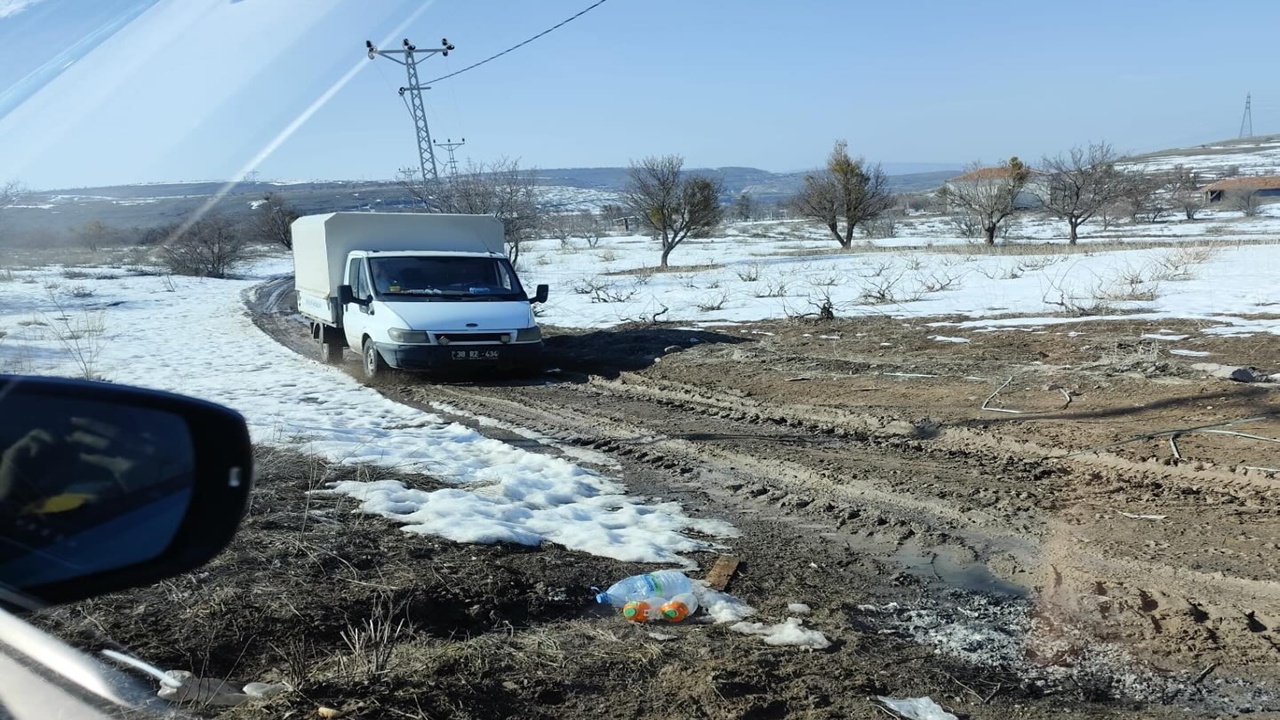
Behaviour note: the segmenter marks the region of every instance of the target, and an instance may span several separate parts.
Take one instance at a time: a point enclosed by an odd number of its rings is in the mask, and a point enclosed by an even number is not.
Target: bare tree
[[[81,227],[77,232],[81,245],[91,252],[96,252],[119,236],[119,232],[114,228],[108,226],[99,220],[95,219]]]
[[[1128,211],[1125,202],[1121,199],[1100,208],[1097,214],[1101,226],[1104,231],[1108,230]]]
[[[825,225],[843,249],[851,246],[854,231],[859,225],[875,219],[893,207],[896,200],[888,185],[888,180],[880,165],[868,166],[862,158],[853,159],[849,156],[846,142],[842,140],[836,142],[822,171],[805,175],[803,188],[791,203],[801,215],[817,220]]]
[[[944,209],[935,191],[899,195],[898,206],[903,216],[913,213],[929,213],[940,212]]]
[[[225,278],[234,268],[248,257],[249,242],[246,234],[230,220],[221,216],[207,215],[194,223],[182,234],[171,237],[161,249],[161,260],[170,271],[175,274],[217,278]]]
[[[754,205],[750,196],[744,192],[740,194],[733,204],[733,212],[736,219],[744,222],[752,220],[754,216]]]
[[[1102,209],[1119,198],[1123,187],[1123,174],[1114,166],[1119,156],[1107,142],[1090,143],[1087,147],[1073,147],[1066,154],[1043,158],[1043,171],[1047,177],[1043,188],[1040,192],[1040,199],[1045,209],[1054,216],[1067,222],[1069,230],[1069,245],[1077,244],[1079,227],[1099,213]]]
[[[406,167],[399,170],[396,177],[397,183],[419,207],[414,210],[419,212],[440,212],[441,194],[445,181],[424,182],[418,170]]]
[[[629,211],[624,205],[613,203],[607,203],[600,206],[600,217],[611,223],[622,218],[627,215]]]
[[[1194,220],[1196,215],[1205,206],[1204,195],[1201,189],[1202,182],[1197,172],[1182,165],[1176,165],[1168,175],[1167,188],[1175,205],[1183,211],[1187,220]]]
[[[1232,200],[1232,207],[1237,210],[1241,211],[1245,217],[1253,217],[1258,215],[1259,206],[1256,191],[1248,188],[1243,188],[1237,192]]]
[[[1139,221],[1154,223],[1169,212],[1168,195],[1164,190],[1167,179],[1156,174],[1139,171],[1123,172],[1120,194],[1122,201],[1134,223]]]
[[[300,216],[299,212],[278,193],[272,192],[265,194],[252,214],[249,229],[252,239],[263,244],[281,244],[287,249],[292,249],[291,224]]]
[[[601,220],[588,209],[576,212],[549,213],[544,216],[542,226],[542,235],[559,240],[562,247],[569,247],[571,239],[578,238],[585,240],[588,247],[593,248],[597,246],[602,232]]]
[[[984,232],[982,220],[975,215],[961,212],[951,215],[948,219],[949,223],[954,230],[960,237],[968,239],[978,238],[984,236]]]
[[[27,193],[25,188],[18,180],[13,180],[0,184],[0,211],[3,211],[16,204]],[[0,212],[0,229],[3,229],[3,213]]]
[[[704,236],[721,222],[723,215],[720,198],[724,190],[719,180],[703,176],[686,176],[682,171],[684,160],[680,155],[649,156],[640,161],[631,163],[628,180],[623,196],[628,207],[651,231],[660,242],[661,252],[660,267],[667,268],[670,253],[690,235]]]
[[[145,247],[160,245],[174,235],[181,226],[181,223],[155,226],[138,226],[122,232],[126,244],[132,244]]]
[[[522,170],[518,160],[502,158],[491,163],[469,163],[464,172],[446,181],[435,182],[425,185],[414,177],[414,171],[404,169],[400,173],[400,182],[423,206],[427,212],[491,215],[503,221],[507,254],[513,264],[518,263],[522,244],[536,236],[542,227],[543,211],[538,202],[536,186],[536,170]]]
[[[571,238],[575,236],[575,216],[569,213],[550,213],[543,217],[542,232],[546,236],[559,240],[562,247],[569,247]]]
[[[576,235],[584,239],[590,249],[597,247],[604,231],[603,221],[599,216],[589,210],[584,209],[576,215],[574,225]]]
[[[0,185],[0,209],[6,208],[17,203],[26,193],[24,186],[18,180],[11,180]]]
[[[979,164],[970,165],[965,174],[952,180],[939,192],[952,211],[973,217],[981,227],[985,243],[993,246],[1001,223],[1016,211],[1018,199],[1031,177],[1031,170],[1015,156],[1008,161],[995,167],[983,167]]]

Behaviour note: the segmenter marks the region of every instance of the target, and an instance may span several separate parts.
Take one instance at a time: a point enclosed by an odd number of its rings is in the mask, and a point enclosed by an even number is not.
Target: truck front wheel
[[[373,380],[381,378],[385,373],[388,367],[385,361],[376,348],[374,342],[370,339],[366,338],[363,347],[363,369],[366,379]]]

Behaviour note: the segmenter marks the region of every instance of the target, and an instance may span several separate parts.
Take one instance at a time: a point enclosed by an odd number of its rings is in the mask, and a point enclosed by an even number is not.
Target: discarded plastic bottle
[[[612,585],[604,592],[597,594],[596,598],[597,602],[621,608],[629,602],[635,600],[643,600],[653,597],[668,599],[684,593],[692,593],[693,587],[691,581],[682,572],[671,570],[663,570],[650,573],[628,577]]]
[[[662,616],[661,609],[667,601],[663,598],[657,597],[646,598],[646,599],[629,601],[623,606],[622,613],[625,620],[640,623],[659,620]]]
[[[698,606],[697,599],[693,593],[681,593],[663,604],[660,609],[661,617],[668,622],[677,623],[682,621],[697,610]]]

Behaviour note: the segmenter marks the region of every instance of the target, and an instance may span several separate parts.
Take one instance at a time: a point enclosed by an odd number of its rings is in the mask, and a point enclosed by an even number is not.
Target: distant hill
[[[93,187],[32,192],[17,207],[3,209],[0,244],[15,236],[28,241],[53,242],[95,220],[114,228],[147,228],[178,222],[222,194],[216,205],[219,212],[233,216],[247,214],[266,193],[277,192],[304,214],[339,211],[402,210],[415,205],[403,186],[393,181],[280,183],[256,181],[227,186],[218,182],[191,182]],[[628,169],[624,167],[540,169],[536,172],[546,206],[563,212],[595,207],[615,201],[626,184]],[[746,166],[694,170],[715,175],[724,183],[727,201],[745,192],[759,203],[771,203],[790,197],[802,186],[804,173],[775,173]],[[948,170],[889,175],[891,188],[899,192],[920,192],[938,187],[959,171]]]
[[[1231,174],[1233,170],[1240,175],[1280,175],[1280,134],[1226,140],[1187,148],[1171,149],[1137,155],[1125,159],[1123,164],[1135,168],[1150,171],[1170,170],[1179,164],[1209,177],[1216,177]]]
[[[723,167],[719,168],[694,168],[689,171],[718,177],[724,185],[727,196],[735,196],[745,193],[760,202],[773,202],[793,195],[802,187],[804,172],[778,173],[747,167]],[[539,170],[539,177],[543,184],[621,192],[626,185],[628,168],[622,167],[575,168]],[[946,180],[960,174],[959,169],[889,175],[890,185],[896,192],[919,192],[940,187]]]
[[[81,188],[33,192],[22,199],[19,206],[5,209],[0,230],[3,236],[39,233],[57,236],[96,220],[114,228],[147,228],[179,222],[223,192],[225,184],[214,182],[190,182]],[[281,184],[266,182],[244,182],[225,189],[225,194],[217,203],[218,211],[232,216],[247,214],[267,192],[278,192],[303,213],[400,208],[410,204],[405,190],[393,182],[326,182]]]

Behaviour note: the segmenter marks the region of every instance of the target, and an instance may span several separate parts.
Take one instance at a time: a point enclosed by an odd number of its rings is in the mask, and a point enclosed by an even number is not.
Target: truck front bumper
[[[376,348],[390,367],[407,371],[464,371],[487,368],[540,370],[542,362],[543,342],[485,345],[408,345],[384,343],[376,343]]]

